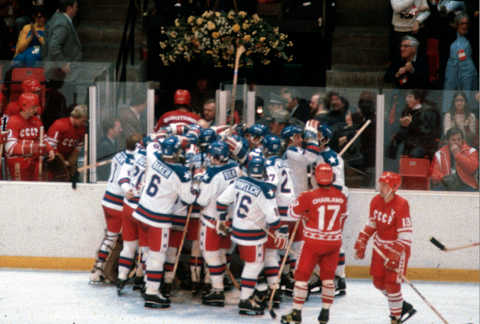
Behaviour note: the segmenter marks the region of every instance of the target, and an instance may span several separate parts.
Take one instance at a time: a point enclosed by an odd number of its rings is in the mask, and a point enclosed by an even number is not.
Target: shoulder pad
[[[226,181],[228,181],[237,178],[239,175],[236,169],[235,169],[238,165],[237,163],[233,162],[220,166],[211,166],[207,168],[206,173],[202,178],[203,183],[209,183],[217,174],[222,173],[225,180]]]
[[[241,177],[243,178],[259,187],[262,191],[266,199],[271,199],[275,198],[275,196],[276,186],[270,183],[269,183],[248,177]]]
[[[164,162],[164,164],[165,164],[173,170],[180,180],[182,182],[187,182],[191,180],[191,173],[189,169],[183,165],[179,164],[168,163]]]
[[[330,164],[333,168],[334,167],[340,164],[339,163],[338,156],[336,152],[330,149],[322,152],[320,152],[320,154],[325,162],[326,163]]]
[[[269,157],[266,161],[265,166],[274,166],[276,162],[279,157],[277,156],[271,156],[273,157]]]

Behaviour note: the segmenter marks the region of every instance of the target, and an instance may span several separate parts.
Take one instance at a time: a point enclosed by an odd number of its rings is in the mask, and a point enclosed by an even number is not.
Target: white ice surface
[[[131,286],[126,287],[124,296],[118,297],[114,286],[88,286],[88,272],[65,272],[0,269],[0,323],[25,324],[114,324],[118,323],[167,324],[266,323],[279,323],[279,316],[291,310],[291,298],[284,298],[276,320],[272,320],[267,312],[261,317],[248,317],[237,315],[238,291],[227,293],[228,305],[224,308],[202,306],[198,298],[192,299],[188,292],[181,291],[173,299],[172,307],[167,310],[148,310],[143,307],[143,301],[138,292],[131,290]],[[374,288],[370,280],[359,280],[347,279],[347,296],[336,299],[330,311],[330,324],[389,324],[387,302],[385,297]],[[456,283],[442,283],[414,281],[414,285],[438,310],[447,320],[449,324],[480,324],[480,284]],[[402,289],[404,298],[414,305],[418,312],[406,324],[434,324],[443,323],[409,286],[404,284]],[[303,312],[303,324],[318,323],[316,319],[321,306],[320,296],[313,296],[305,305]]]

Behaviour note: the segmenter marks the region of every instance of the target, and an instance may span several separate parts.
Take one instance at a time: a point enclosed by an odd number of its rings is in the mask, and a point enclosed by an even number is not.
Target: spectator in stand
[[[100,161],[110,159],[120,150],[120,146],[118,140],[123,131],[121,123],[119,119],[113,120],[107,120],[103,124],[103,136],[100,145],[98,155],[100,156],[96,159]],[[97,179],[102,181],[103,180],[107,180],[110,172],[110,166],[106,165],[97,168]]]
[[[39,66],[42,59],[42,48],[45,44],[45,27],[46,19],[44,11],[41,7],[35,7],[33,11],[33,22],[24,26],[19,35],[13,60],[13,66],[32,67]]]
[[[425,21],[430,15],[429,7],[427,1],[428,0],[390,0],[393,11],[392,22],[394,32],[393,37],[392,60],[393,62],[397,61],[398,54],[398,47],[403,37],[407,35],[415,36],[415,37],[420,43],[420,48],[419,53],[425,53],[425,45],[426,37],[423,26]]]
[[[310,109],[310,115],[309,119],[315,119],[322,123],[326,122],[326,117],[329,111],[328,110],[326,106],[325,99],[325,94],[324,94],[320,92],[315,92],[311,97],[309,105]]]
[[[310,109],[308,104],[305,100],[300,98],[297,93],[295,89],[282,88],[280,93],[283,98],[287,101],[286,109],[290,112],[290,118],[295,118],[305,123],[309,120],[310,114]]]
[[[39,107],[39,99],[37,95],[32,93],[22,93],[19,98],[20,113],[10,117],[7,124],[8,136],[7,142],[5,147],[7,167],[10,175],[10,179],[21,181],[27,181],[40,180],[39,170],[39,166],[42,161],[42,156],[48,156],[48,160],[53,160],[55,156],[55,151],[45,140],[40,142],[40,135],[42,124],[40,120],[36,115]]]
[[[349,103],[347,99],[341,96],[336,92],[331,92],[327,93],[327,98],[326,103],[329,111],[325,118],[327,125],[332,128],[335,124],[340,123],[346,123],[348,119],[347,116],[351,114],[349,107]]]
[[[444,118],[444,133],[446,134],[450,128],[459,128],[462,132],[464,134],[464,138],[467,145],[472,145],[474,142],[476,120],[475,116],[468,107],[466,94],[462,92],[457,92],[454,96],[453,101],[451,107],[449,111],[445,113]]]
[[[402,89],[426,89],[428,86],[428,80],[429,70],[428,63],[424,55],[421,55],[418,51],[419,43],[417,39],[411,36],[404,36],[401,41],[400,50],[400,58],[398,61],[394,61],[389,68],[386,74],[386,81],[393,84],[395,88]]]
[[[146,108],[146,99],[144,93],[137,91],[133,96],[130,103],[130,106],[121,110],[119,114],[119,118],[123,129],[123,132],[120,139],[120,143],[126,143],[126,139],[130,136],[134,134],[146,134],[146,126],[145,117],[143,113]]]
[[[431,160],[437,148],[441,135],[441,117],[435,107],[424,105],[424,96],[419,90],[413,90],[407,94],[406,99],[407,106],[402,112],[400,120],[400,129],[393,137],[387,154],[389,158],[395,159],[399,145],[403,142],[404,144],[403,154],[413,158],[427,158]]]
[[[455,22],[457,30],[457,39],[450,45],[450,56],[447,62],[445,74],[444,89],[447,90],[473,90],[478,89],[478,74],[472,58],[472,49],[470,43],[466,37],[468,32],[469,18],[466,14],[460,14],[455,17]]]
[[[74,174],[77,167],[77,162],[79,154],[84,145],[84,138],[86,131],[86,127],[88,120],[88,107],[84,105],[76,105],[72,111],[69,117],[61,118],[55,121],[48,131],[47,136],[47,140],[52,147],[56,150],[56,156],[54,160],[47,164],[48,171],[48,179],[51,181],[69,181]]]
[[[40,83],[38,80],[34,79],[25,79],[22,83],[22,93],[32,93],[36,94],[40,99],[41,97],[41,92],[42,88]],[[19,113],[21,109],[18,101],[13,101],[9,102],[6,108],[5,113],[6,115],[11,116],[15,115]],[[43,109],[41,105],[39,105],[37,112],[37,114],[41,115],[43,111]]]
[[[65,96],[58,90],[62,88],[65,77],[65,73],[59,68],[52,68],[46,72],[47,83],[46,84],[45,107],[43,114],[41,115],[43,124],[47,130],[57,119],[67,117],[69,116],[70,110],[67,106]]]
[[[215,99],[210,98],[205,101],[203,105],[203,110],[202,117],[203,117],[198,123],[201,127],[205,128],[209,128],[215,124],[216,108],[216,104]]]
[[[374,93],[369,91],[364,91],[359,95],[358,108],[360,116],[359,125],[363,125],[367,120],[371,120],[371,123],[365,130],[358,140],[360,143],[360,150],[364,157],[364,163],[361,169],[371,176],[375,174],[375,145],[371,145],[376,142],[376,97]],[[375,178],[372,176],[368,179],[370,183],[368,187],[374,186]]]
[[[478,190],[478,179],[479,159],[478,150],[467,145],[464,141],[462,130],[454,127],[447,131],[447,144],[438,150],[435,154],[432,164],[432,188],[438,190],[474,191]]]
[[[194,124],[198,122],[201,118],[195,113],[191,112],[191,96],[189,91],[184,89],[177,89],[174,95],[174,103],[175,109],[171,111],[164,113],[159,119],[155,127],[155,131],[158,131],[159,128],[167,126],[171,123],[177,123]]]

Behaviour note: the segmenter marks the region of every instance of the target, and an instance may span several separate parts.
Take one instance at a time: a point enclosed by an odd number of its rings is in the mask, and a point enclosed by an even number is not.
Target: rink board
[[[0,267],[18,268],[74,270],[86,270],[91,268],[96,251],[103,236],[105,223],[101,203],[106,184],[85,185],[79,184],[77,190],[73,190],[69,183],[0,182],[0,205],[2,209],[0,220]],[[409,275],[414,279],[427,280],[480,281],[480,251],[479,247],[446,253],[439,250],[429,242],[430,237],[434,236],[447,246],[457,246],[480,241],[480,193],[468,193],[410,191],[398,191],[409,201],[414,230],[412,253],[409,263]],[[349,200],[349,213],[344,232],[344,246],[346,253],[347,273],[349,277],[360,278],[367,277],[371,251],[370,244],[365,260],[354,260],[353,255],[353,246],[359,231],[363,228],[368,216],[369,202],[376,193],[374,190],[351,189]]]

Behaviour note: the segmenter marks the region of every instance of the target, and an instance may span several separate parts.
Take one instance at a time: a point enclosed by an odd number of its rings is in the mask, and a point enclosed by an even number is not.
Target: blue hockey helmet
[[[211,128],[205,128],[200,131],[200,134],[198,140],[199,145],[204,148],[208,147],[209,144],[217,140],[217,135],[215,131]]]
[[[267,135],[268,131],[268,130],[267,126],[258,123],[251,126],[247,129],[247,133],[254,136],[263,137]]]
[[[302,128],[296,125],[289,125],[285,127],[282,130],[280,136],[281,134],[282,139],[287,140],[289,139],[296,134],[302,134],[303,132]]]
[[[247,166],[247,170],[248,174],[250,177],[259,178],[263,178],[265,174],[265,159],[261,156],[254,156],[248,161]]]
[[[270,134],[265,137],[263,141],[265,152],[268,155],[277,155],[280,153],[281,147],[281,141],[279,137],[275,135]]]
[[[320,143],[326,145],[333,137],[333,131],[325,124],[320,124],[318,127],[318,135]]]
[[[164,140],[161,144],[162,152],[162,156],[166,158],[173,158],[177,157],[181,148],[180,140],[177,136],[173,135],[174,136],[170,136]]]
[[[209,154],[213,157],[223,162],[227,161],[229,156],[229,148],[227,144],[223,141],[214,141],[214,142],[210,144],[208,151]]]

